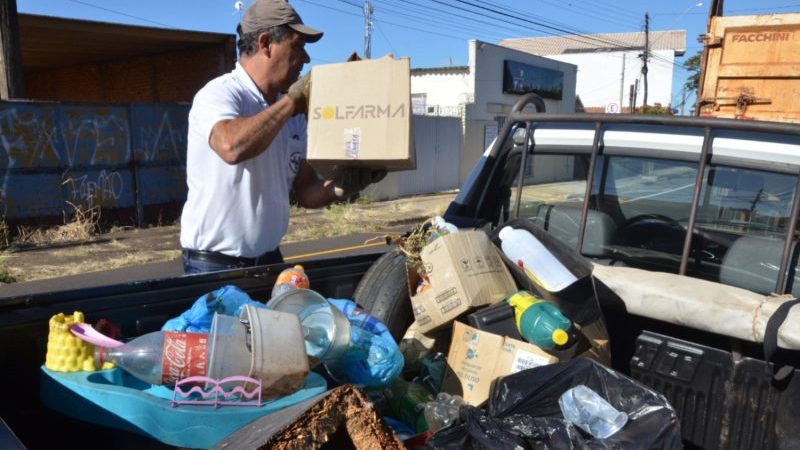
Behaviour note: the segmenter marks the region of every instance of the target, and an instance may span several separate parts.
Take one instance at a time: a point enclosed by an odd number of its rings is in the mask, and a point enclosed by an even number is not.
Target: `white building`
[[[469,66],[413,69],[411,76],[412,103],[415,114],[457,117],[463,120],[463,137],[459,160],[459,182],[463,182],[488,145],[494,139],[513,106],[524,92],[538,92],[544,99],[547,112],[566,113],[575,111],[576,96],[575,91],[577,66],[484,42],[472,40],[469,44]]]
[[[612,103],[627,109],[631,103],[631,86],[638,89],[634,96],[637,106],[643,105],[644,85],[641,56],[645,43],[645,33],[615,33],[603,34],[507,39],[500,42],[501,46],[573,64],[578,67],[577,80],[577,93],[587,112],[602,112]],[[648,85],[647,104],[652,105],[659,104],[666,106],[672,103],[672,86],[675,57],[684,55],[686,47],[686,30],[650,31],[649,42],[650,53],[647,78]]]

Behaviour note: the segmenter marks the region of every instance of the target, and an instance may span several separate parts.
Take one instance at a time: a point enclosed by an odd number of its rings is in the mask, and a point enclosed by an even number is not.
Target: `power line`
[[[607,18],[611,16],[609,16],[604,14],[605,19],[599,17],[593,14],[602,14],[599,12],[583,11],[577,10],[579,11],[571,11],[572,14],[580,15],[582,16],[601,20],[618,25],[627,26],[630,24],[623,21],[631,19],[622,19],[618,20],[615,18]],[[559,3],[548,0],[539,0],[544,3],[558,8],[562,8],[565,6]],[[636,20],[640,19],[637,15]],[[567,5],[571,8],[573,5]]]
[[[465,19],[470,22],[481,23],[493,27],[497,27],[497,24],[480,20],[434,8],[430,8],[432,11],[445,13],[451,17],[449,21],[445,18],[439,19],[439,16],[433,16],[429,14],[428,16],[421,16],[404,12],[388,7],[381,7],[378,11],[389,11],[400,16],[409,17],[418,22],[424,22],[434,24],[443,24],[450,28],[453,24],[452,16]],[[490,36],[494,39],[501,39],[506,36],[498,33],[487,33],[485,28],[481,29],[470,25],[459,25],[459,30],[468,30],[478,35]],[[427,7],[411,1],[405,2],[413,6],[419,6],[423,8]],[[442,25],[435,25],[440,27]]]
[[[418,31],[425,33],[450,39],[461,41],[463,42],[466,38],[437,32],[419,28],[396,23],[385,20],[380,20],[383,24],[397,27],[409,30]],[[297,0],[320,7],[336,11],[340,13],[361,18],[363,15],[348,12],[335,8],[310,0]]]
[[[358,4],[345,0],[337,0],[348,5],[353,6],[360,9],[362,8],[362,6]]]
[[[795,8],[800,7],[800,3],[774,7],[750,8],[742,9],[726,10],[725,13],[740,12],[744,12],[767,11],[778,10]],[[679,15],[680,13],[663,12],[661,13],[653,13],[653,15],[661,15],[666,16]],[[698,12],[694,13],[688,13],[685,15],[705,15],[708,13],[702,12]]]
[[[584,4],[581,6],[590,6],[596,9],[600,9],[604,11],[609,11],[614,10],[616,14],[622,17],[626,17],[630,19],[637,20],[641,19],[640,14],[632,12],[626,11],[620,8],[618,4],[613,1],[606,1],[594,0],[588,4]],[[567,3],[568,6],[572,7],[572,4]]]
[[[359,14],[357,14],[346,11],[336,8],[332,7],[328,5],[321,4],[311,0],[299,0],[299,1],[307,3],[323,8],[339,12],[340,13],[344,14],[361,18],[362,16]]]
[[[176,29],[177,27],[158,22],[129,14],[119,11],[108,8],[94,4],[78,0],[68,0],[74,3],[80,4],[91,7],[123,16],[150,23],[166,28]]]
[[[376,19],[376,28],[386,41],[391,50],[393,55],[398,56],[399,56],[391,43],[386,35],[383,31],[378,25],[378,21]]]
[[[453,0],[459,3],[465,4],[477,9],[490,12],[500,16],[531,24],[530,28],[548,35],[560,37],[569,40],[586,45],[589,41],[593,41],[608,45],[612,48],[628,48],[628,46],[623,46],[618,43],[609,42],[599,38],[588,35],[582,35],[578,32],[572,31],[535,20],[528,19],[490,8],[464,0]],[[455,8],[456,7],[448,4],[441,0],[430,0],[430,1]],[[465,9],[463,8],[456,8],[477,15],[477,12]],[[554,30],[561,34],[559,34],[546,30]],[[584,41],[579,40],[584,38]],[[540,29],[545,28],[545,30]]]

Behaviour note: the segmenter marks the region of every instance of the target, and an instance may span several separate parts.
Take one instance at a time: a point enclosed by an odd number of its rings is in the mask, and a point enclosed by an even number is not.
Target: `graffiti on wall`
[[[0,102],[0,199],[3,217],[11,219],[63,214],[70,211],[67,202],[88,207],[98,206],[111,209],[133,208],[185,199],[185,182],[177,176],[175,181],[160,180],[162,186],[167,186],[165,192],[150,193],[146,199],[141,198],[136,189],[137,168],[141,166],[156,167],[177,167],[181,173],[185,170],[188,105],[154,105],[108,106],[53,104],[18,102]],[[55,176],[60,179],[60,187],[54,187]]]
[[[118,171],[107,172],[102,169],[96,177],[86,174],[76,178],[69,178],[63,183],[67,185],[73,203],[84,205],[90,207],[114,204],[121,198],[125,188],[122,175]]]

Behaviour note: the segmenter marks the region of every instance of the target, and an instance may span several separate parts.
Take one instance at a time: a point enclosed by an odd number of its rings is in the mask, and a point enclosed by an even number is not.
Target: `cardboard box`
[[[549,354],[532,344],[475,329],[459,322],[454,322],[453,335],[447,359],[448,368],[443,381],[442,390],[448,393],[462,396],[467,404],[478,406],[489,398],[491,383],[497,378],[515,373],[527,369],[557,362],[558,358]]]
[[[409,267],[408,274],[409,286],[412,308],[419,331],[423,333],[445,326],[461,314],[474,308],[495,303],[503,300],[518,289],[510,273],[502,261],[497,249],[484,232],[470,230],[442,236],[426,246],[420,254],[430,283],[430,288],[422,293],[414,295],[414,290],[420,280],[420,275]]]
[[[410,95],[410,63],[408,58],[396,60],[384,58],[318,66],[313,67],[311,73],[311,89],[308,122],[308,146],[307,159],[312,166],[324,173],[334,166],[361,166],[397,170],[416,169],[415,146],[411,127],[412,113]]]

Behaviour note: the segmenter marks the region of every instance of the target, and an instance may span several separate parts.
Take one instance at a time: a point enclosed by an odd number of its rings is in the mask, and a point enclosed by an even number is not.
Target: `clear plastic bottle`
[[[204,333],[192,333],[159,331],[146,334],[134,339],[122,346],[113,348],[97,347],[95,351],[95,362],[100,366],[106,361],[111,362],[142,381],[156,385],[174,385],[177,381],[192,376],[206,376],[208,364],[208,335]]]
[[[446,393],[440,392],[437,396],[435,401],[426,403],[424,412],[426,421],[431,432],[435,433],[439,430],[448,426],[455,422],[459,416],[459,409],[464,404],[462,396],[452,395]]]
[[[587,432],[596,438],[603,439],[610,437],[627,424],[628,417],[626,413],[618,411],[596,392],[584,385],[578,385],[566,391],[559,399],[559,406],[566,420]]]
[[[285,292],[295,289],[308,289],[310,285],[309,277],[305,274],[303,266],[299,265],[295,265],[294,267],[285,269],[279,274],[277,278],[271,294],[271,298],[275,298]]]

